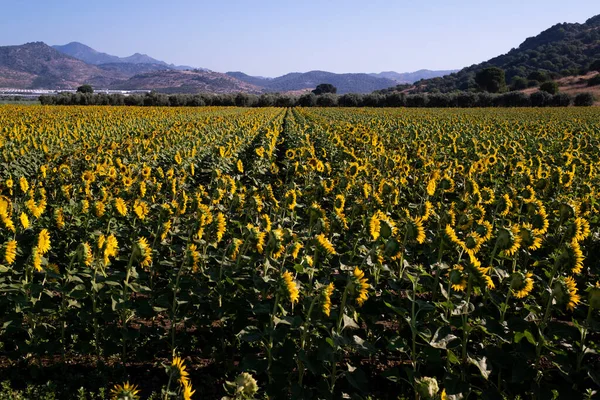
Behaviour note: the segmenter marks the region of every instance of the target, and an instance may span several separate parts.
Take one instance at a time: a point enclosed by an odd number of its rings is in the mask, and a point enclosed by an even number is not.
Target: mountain
[[[272,80],[272,78],[267,78],[259,76],[251,76],[246,74],[242,72],[237,71],[235,72],[226,72],[226,74],[240,80],[257,86],[262,87],[268,83],[268,81]]]
[[[600,14],[589,19],[584,23],[560,23],[553,26],[534,37],[527,38],[519,47],[485,62],[467,67],[455,73],[442,77],[415,82],[416,88],[412,91],[423,92],[434,91],[449,92],[457,90],[473,90],[477,88],[474,78],[477,72],[485,68],[494,66],[505,70],[506,80],[509,85],[515,78],[523,78],[535,85],[540,73],[552,78],[577,75],[586,71],[591,62],[600,58]]]
[[[289,73],[285,75],[271,79],[251,76],[238,72],[228,72],[227,74],[240,80],[260,87],[269,92],[284,92],[295,91],[305,89],[314,89],[318,84],[327,83],[334,85],[340,94],[349,93],[366,93],[396,85],[398,83],[390,79],[374,77],[364,73],[351,73],[339,74],[322,71],[311,71],[304,73]]]
[[[0,46],[0,87],[27,88],[56,88],[63,89],[74,88],[83,83],[88,83],[99,86],[105,86],[126,77],[121,74],[106,71],[96,66],[88,64],[80,60],[62,53],[42,42],[34,42],[16,46]]]
[[[166,69],[190,70],[195,68],[188,66],[177,66],[173,64],[169,64],[163,61],[155,59],[145,54],[136,53],[127,57],[120,57],[101,52],[98,51],[84,44],[77,42],[72,42],[65,45],[57,45],[51,46],[62,53],[66,54],[90,64],[96,65],[124,63],[125,64],[151,64],[163,66]]]
[[[124,90],[133,89],[142,89],[157,90],[161,92],[178,93],[197,93],[201,92],[220,93],[229,93],[238,92],[257,93],[261,93],[261,88],[237,79],[226,74],[216,72],[196,70],[192,71],[164,70],[135,75],[125,81],[112,86],[111,88]]]
[[[376,77],[390,79],[395,81],[400,84],[409,83],[413,83],[420,80],[433,78],[451,74],[459,70],[432,70],[422,69],[414,72],[400,73],[392,71],[386,71],[378,73],[370,73],[369,75]]]
[[[138,63],[134,64],[118,62],[119,63],[110,63],[100,64],[96,66],[101,69],[110,73],[120,74],[128,78],[133,77],[134,75],[158,71],[172,70],[172,68],[166,67],[164,65],[149,63]]]

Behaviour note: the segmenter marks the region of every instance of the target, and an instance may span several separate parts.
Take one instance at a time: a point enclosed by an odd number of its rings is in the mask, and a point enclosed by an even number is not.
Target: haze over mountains
[[[0,87],[31,89],[37,88],[52,89],[72,89],[82,84],[90,84],[99,89],[143,89],[185,93],[208,92],[218,93],[243,92],[253,93],[301,91],[314,89],[319,83],[330,83],[338,88],[338,93],[368,93],[375,90],[388,88],[402,82],[407,82],[447,73],[447,71],[420,71],[413,73],[399,74],[394,72],[384,73],[389,76],[362,73],[338,74],[322,71],[312,71],[304,73],[291,73],[275,78],[255,77],[239,72],[218,73],[204,68],[176,65],[139,53],[126,57],[120,57],[98,51],[80,42],[72,42],[65,45],[49,46],[42,42],[35,42],[17,46],[0,46]]]

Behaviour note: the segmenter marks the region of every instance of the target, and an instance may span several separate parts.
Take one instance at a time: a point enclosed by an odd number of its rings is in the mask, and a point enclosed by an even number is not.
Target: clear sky
[[[233,0],[99,0],[0,0],[0,45],[11,45],[40,40],[50,45],[79,41],[105,53],[123,56],[138,52],[172,63],[203,67],[222,72],[239,70],[253,75],[276,76],[289,72],[303,72],[316,69],[334,72],[374,72],[387,71],[408,72],[420,69],[457,69],[486,60],[516,47],[526,39],[559,22],[582,22],[600,12],[600,0],[502,0],[430,0],[426,1],[386,0],[255,0],[251,1]]]

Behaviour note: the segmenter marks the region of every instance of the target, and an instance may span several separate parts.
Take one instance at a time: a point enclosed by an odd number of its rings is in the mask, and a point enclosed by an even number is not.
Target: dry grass
[[[559,91],[570,95],[574,96],[580,93],[587,92],[593,93],[596,99],[595,105],[600,107],[600,86],[587,87],[587,81],[599,73],[597,72],[590,72],[584,75],[564,77],[556,80],[559,85]],[[537,91],[539,88],[528,88],[521,91],[529,95]]]

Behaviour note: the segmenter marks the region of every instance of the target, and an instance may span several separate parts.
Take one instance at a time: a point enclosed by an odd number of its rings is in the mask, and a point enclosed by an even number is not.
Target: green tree
[[[477,72],[475,77],[475,81],[480,88],[485,91],[492,93],[498,93],[504,91],[506,87],[505,74],[504,70],[496,67],[488,67]]]
[[[77,90],[78,93],[93,93],[94,91],[91,85],[87,84],[85,84],[78,87]]]
[[[539,86],[540,91],[546,92],[553,95],[558,93],[559,89],[558,83],[554,81],[548,81],[543,83]]]
[[[587,82],[587,86],[596,86],[600,85],[600,74],[598,74],[588,80]]]
[[[333,94],[337,93],[337,88],[331,84],[328,84],[325,83],[317,85],[316,89],[312,91],[315,95],[319,95],[327,93],[333,93]]]
[[[592,93],[584,92],[585,93],[581,93],[577,94],[574,100],[574,105],[577,106],[592,106],[594,103],[595,99]]]
[[[589,69],[591,71],[595,71],[600,72],[600,59],[597,59],[590,64]]]
[[[512,80],[512,82],[511,86],[512,90],[519,90],[526,89],[528,85],[528,83],[527,79],[519,76],[515,76]]]

